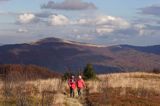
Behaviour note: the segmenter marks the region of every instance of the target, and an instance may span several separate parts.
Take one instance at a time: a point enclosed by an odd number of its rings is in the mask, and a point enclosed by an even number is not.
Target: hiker
[[[85,87],[85,83],[84,80],[83,80],[81,75],[78,76],[77,84],[78,92],[78,96],[81,96],[81,92],[84,87]]]
[[[76,88],[76,84],[75,77],[72,75],[68,82],[68,84],[70,88],[70,97],[74,97],[75,96],[75,92],[74,92]]]

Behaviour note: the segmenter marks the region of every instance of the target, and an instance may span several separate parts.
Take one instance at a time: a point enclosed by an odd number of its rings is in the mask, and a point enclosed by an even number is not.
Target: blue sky
[[[0,0],[0,44],[17,43],[29,42],[48,37],[56,37],[71,40],[89,43],[104,45],[122,44],[141,45],[153,45],[160,44],[160,0],[99,0]]]

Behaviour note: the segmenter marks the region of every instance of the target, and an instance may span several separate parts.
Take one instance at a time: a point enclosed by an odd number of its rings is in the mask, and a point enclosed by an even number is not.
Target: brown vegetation
[[[119,74],[115,74],[101,75],[99,77],[100,80],[96,81],[91,81],[88,83],[89,91],[89,95],[87,96],[88,104],[90,104],[92,106],[107,106],[105,105],[112,106],[159,106],[160,104],[159,99],[160,101],[160,76],[159,74],[149,73],[124,73]]]
[[[47,105],[48,106],[52,106],[51,103],[53,103],[54,96],[55,92],[53,89],[50,88],[42,89],[41,92],[39,88],[38,90],[38,82],[39,80],[52,78],[60,78],[61,75],[57,73],[51,71],[45,68],[40,67],[32,65],[24,66],[26,65],[0,65],[0,79],[1,77],[0,84],[1,84],[0,88],[1,90],[0,95],[1,99],[0,101],[0,105],[5,106],[15,105],[18,106],[30,106],[34,105],[43,106]],[[34,85],[29,82],[34,82],[34,80],[37,84],[37,85]]]
[[[13,64],[15,65],[11,64],[7,64],[3,65],[0,65],[0,74],[1,78],[6,77],[11,79],[9,80],[27,80],[42,79],[53,78],[57,77],[56,78],[60,77],[60,74],[56,72],[54,72],[45,68],[33,65],[25,65]]]
[[[69,89],[67,85],[67,82],[62,80],[59,78],[51,77],[49,75],[47,80],[46,77],[42,77],[39,79],[37,78],[33,80],[30,80],[31,77],[26,77],[30,79],[26,80],[20,80],[25,78],[19,74],[15,74],[19,80],[16,80],[10,76],[7,76],[6,79],[1,81],[0,86],[0,106],[13,106],[67,106],[159,106],[160,104],[159,99],[160,101],[160,74],[148,73],[142,73],[136,72],[138,73],[121,73],[102,75],[98,75],[98,79],[86,81],[87,88],[84,90],[82,98],[70,98],[69,95]],[[17,68],[18,71],[21,68]],[[40,79],[43,78],[45,79]]]

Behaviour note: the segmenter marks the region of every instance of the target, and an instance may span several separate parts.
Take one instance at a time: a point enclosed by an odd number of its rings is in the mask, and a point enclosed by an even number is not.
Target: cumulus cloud
[[[55,15],[51,15],[49,19],[50,26],[51,25],[55,25],[53,26],[60,25],[69,25],[82,26],[80,27],[86,26],[91,27],[95,27],[99,28],[96,30],[99,32],[103,31],[101,32],[111,32],[117,29],[124,29],[129,27],[130,25],[130,23],[123,19],[119,17],[108,16],[106,15],[93,17],[87,18],[80,18],[76,19],[72,20],[74,19],[69,19],[69,18],[63,15],[59,14],[53,14]]]
[[[97,27],[96,29],[96,33],[101,34],[110,33],[114,31],[114,29],[112,28],[108,28],[107,26],[103,26],[101,27]]]
[[[93,18],[85,18],[79,19],[75,22],[78,24],[83,25],[98,25],[96,26],[101,25],[116,26],[118,26],[122,28],[125,28],[129,26],[129,23],[125,20],[121,18],[117,17],[110,16],[104,15],[100,15],[102,16],[97,16]]]
[[[22,24],[36,23],[40,20],[34,15],[36,14],[28,13],[23,13],[25,14],[21,14],[18,16],[18,20],[17,23]]]
[[[55,26],[59,26],[66,25],[70,23],[70,21],[66,16],[62,15],[51,15],[49,19],[49,24]]]
[[[131,23],[133,24],[129,27],[125,29],[119,29],[115,30],[110,34],[113,35],[124,37],[126,36],[127,37],[142,36],[153,36],[154,34],[153,33],[153,29],[150,28],[143,24],[137,24]]]
[[[19,28],[17,31],[17,33],[27,33],[29,31],[25,28]]]
[[[78,28],[76,29],[81,29],[82,33],[84,31],[84,29],[93,30],[88,32],[91,33],[92,31],[92,35],[94,33],[98,35],[102,35],[106,34],[111,33],[117,30],[126,29],[130,27],[131,26],[129,22],[119,17],[108,16],[106,15],[97,16],[93,18],[94,17],[86,18],[81,18],[73,20],[74,19],[69,19],[69,18],[63,15],[59,14],[60,15],[51,15],[48,22],[50,24],[48,25],[57,26],[64,26],[64,25],[68,27],[70,26],[74,26]],[[78,30],[74,30],[73,32],[79,34],[79,31]],[[83,31],[82,30],[83,28]]]
[[[126,29],[126,28],[130,27],[129,21],[128,23],[127,21],[123,19],[118,17],[108,16],[101,16],[96,19],[96,24],[98,25],[96,29],[97,33],[102,34],[106,33],[110,33],[116,30],[122,29]]]
[[[23,13],[19,14],[18,18],[16,22],[16,24],[27,24],[42,23],[47,24],[55,26],[65,25],[69,24],[70,21],[66,16],[58,14],[54,14],[50,12],[41,12],[39,13]]]
[[[19,18],[20,22],[24,23],[28,23],[33,20],[35,19],[35,15],[33,14],[25,14],[27,13],[20,15]]]
[[[151,5],[153,6],[143,7],[145,8],[140,8],[141,11],[138,13],[142,14],[151,15],[157,16],[160,16],[160,5]]]
[[[106,15],[101,15],[103,16],[98,16],[94,18],[82,19],[77,20],[76,23],[80,25],[94,26],[97,28],[95,29],[98,34],[110,33],[114,31],[114,30],[121,29],[125,29],[129,27],[130,25],[130,23],[123,19],[119,17],[108,16]]]
[[[43,4],[41,7],[41,8],[46,9],[52,9],[67,10],[83,10],[92,9],[96,9],[96,6],[92,3],[84,2],[81,0],[64,0],[63,2],[59,3],[53,2],[55,1],[50,1],[46,4]]]
[[[122,19],[124,21],[117,21],[111,24],[99,25],[97,26],[95,31],[96,31],[95,33],[99,34],[97,35],[106,36],[111,36],[109,35],[113,36],[128,37],[143,36],[155,36],[160,34],[158,34],[160,31],[159,32],[160,26],[158,25],[152,24],[154,25],[149,25],[145,23],[138,23],[128,22]]]
[[[19,15],[18,20],[17,22],[21,24],[31,24],[35,23],[42,22],[46,23],[47,25],[56,26],[68,26],[66,27],[73,26],[78,26],[78,28],[83,27],[89,27],[93,29],[92,31],[92,33],[94,29],[94,32],[98,35],[103,35],[105,34],[114,32],[115,30],[126,29],[130,27],[131,26],[129,22],[124,19],[120,18],[121,17],[117,17],[106,15],[97,15],[93,17],[83,17],[75,19],[68,18],[67,16],[60,14],[54,14],[50,12],[42,12],[40,13],[24,13]]]
[[[24,24],[28,24],[38,22],[42,22],[42,21],[46,23],[47,21],[47,25],[54,26],[55,30],[56,28],[59,30],[59,28],[64,28],[64,29],[60,29],[63,30],[65,32],[74,36],[75,35],[86,37],[86,36],[83,35],[92,35],[92,37],[104,36],[113,35],[122,36],[120,35],[126,36],[130,36],[135,35],[140,36],[147,35],[153,33],[153,28],[152,30],[148,28],[147,27],[145,24],[131,23],[120,17],[116,17],[107,15],[98,15],[94,17],[83,17],[75,19],[73,19],[61,14],[46,13],[46,15],[43,11],[42,13],[26,13],[19,15],[18,20],[19,23]],[[22,28],[21,28],[16,32],[22,33],[26,33],[27,31],[26,29]],[[41,19],[37,21],[38,18],[40,18]],[[59,27],[60,26],[65,26],[65,28],[64,27]],[[58,30],[57,32],[55,33],[58,33]],[[52,28],[51,26],[50,28]],[[73,30],[70,30],[71,29]]]

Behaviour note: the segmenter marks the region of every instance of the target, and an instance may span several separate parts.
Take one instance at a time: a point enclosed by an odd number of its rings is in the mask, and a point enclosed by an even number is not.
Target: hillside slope
[[[121,45],[109,46],[107,47],[88,44],[77,42],[72,41],[68,41],[56,38],[45,38],[47,39],[42,39],[36,42],[34,42],[27,44],[16,44],[0,46],[0,64],[32,64],[41,66],[46,67],[50,69],[56,70],[60,72],[64,72],[65,70],[70,69],[73,71],[76,71],[81,69],[88,63],[92,63],[94,66],[95,70],[98,70],[98,73],[117,72],[130,70],[131,71],[143,70],[147,70],[155,68],[160,68],[160,53],[159,46],[140,47],[125,45]]]
[[[7,80],[14,80],[12,81],[19,80],[17,81],[21,80],[19,81],[26,80],[30,80],[43,79],[54,78],[58,78],[62,75],[58,73],[47,69],[48,68],[45,68],[33,65],[27,65],[11,64],[6,64],[4,65],[0,65],[0,79],[4,79],[7,78]]]

